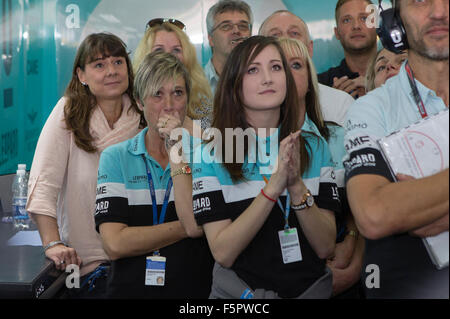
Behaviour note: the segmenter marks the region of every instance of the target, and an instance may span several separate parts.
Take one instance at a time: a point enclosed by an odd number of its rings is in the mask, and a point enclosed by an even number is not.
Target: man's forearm
[[[377,175],[358,175],[351,178],[347,184],[349,202],[359,229],[366,237],[373,239],[381,238],[392,234],[409,231],[425,226],[448,214],[449,208],[449,173],[447,169],[442,172],[432,176],[421,179],[392,183],[385,178]]]

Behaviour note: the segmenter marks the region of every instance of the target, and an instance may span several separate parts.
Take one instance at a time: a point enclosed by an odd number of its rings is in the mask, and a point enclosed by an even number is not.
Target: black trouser
[[[99,266],[92,272],[85,275],[80,278],[80,288],[69,288],[65,287],[61,294],[60,299],[105,299],[106,295],[107,281],[110,269],[110,264],[104,263]]]

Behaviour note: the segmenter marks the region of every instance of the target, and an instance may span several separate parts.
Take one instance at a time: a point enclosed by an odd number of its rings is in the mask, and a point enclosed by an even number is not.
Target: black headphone
[[[376,31],[383,45],[383,47],[390,51],[398,54],[405,50],[409,47],[408,45],[406,32],[398,12],[395,8],[395,0],[393,2],[393,8],[388,9],[384,11],[381,5],[382,0],[379,0],[380,18],[381,19],[380,24]]]

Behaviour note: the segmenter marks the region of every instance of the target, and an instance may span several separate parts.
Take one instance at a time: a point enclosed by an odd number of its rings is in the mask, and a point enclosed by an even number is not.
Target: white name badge
[[[146,267],[145,286],[164,286],[165,282],[165,274],[166,258],[161,256],[148,256],[146,259]]]
[[[282,230],[278,232],[279,236],[282,254],[284,264],[300,261],[302,260],[302,256],[298,237],[297,228],[290,228],[288,229]]]

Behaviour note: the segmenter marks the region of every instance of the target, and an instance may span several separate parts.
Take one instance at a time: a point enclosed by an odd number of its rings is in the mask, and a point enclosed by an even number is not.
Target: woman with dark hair
[[[133,76],[132,67],[124,42],[115,35],[103,33],[90,34],[80,45],[75,58],[71,80],[63,96],[59,101],[48,118],[38,141],[30,174],[27,210],[38,226],[46,256],[54,262],[57,269],[65,270],[66,266],[73,264],[80,266],[80,288],[73,288],[67,292],[68,296],[87,298],[103,297],[109,258],[104,250],[99,236],[95,231],[94,219],[97,172],[100,153],[108,146],[130,138],[138,133],[145,125],[145,120],[133,97]]]
[[[211,149],[216,153],[202,151],[203,162],[193,166],[194,214],[198,224],[202,225],[216,263],[213,273],[212,298],[325,298],[331,297],[332,287],[331,273],[326,266],[326,259],[333,252],[336,233],[333,211],[339,211],[339,204],[331,158],[324,139],[314,134],[300,131],[301,111],[294,80],[282,50],[276,39],[258,36],[248,39],[234,48],[226,64],[217,89],[214,102],[213,139],[210,143],[219,143],[222,135],[222,145]],[[248,155],[242,160],[238,157],[242,152]],[[243,131],[248,141],[243,143],[244,137],[239,133]],[[230,128],[234,130],[231,141],[229,132]]]

